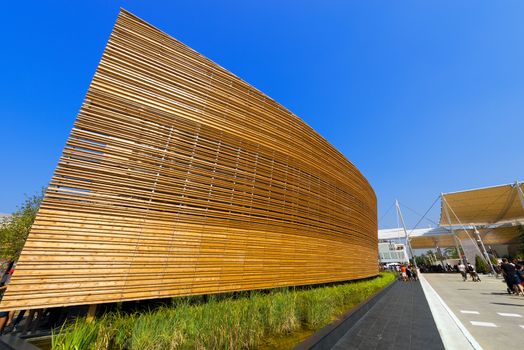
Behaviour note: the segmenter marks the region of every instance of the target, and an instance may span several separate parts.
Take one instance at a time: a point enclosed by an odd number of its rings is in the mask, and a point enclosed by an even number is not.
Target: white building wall
[[[379,259],[381,263],[408,263],[409,261],[408,256],[406,250],[406,246],[403,244],[398,244],[391,242],[378,243]]]

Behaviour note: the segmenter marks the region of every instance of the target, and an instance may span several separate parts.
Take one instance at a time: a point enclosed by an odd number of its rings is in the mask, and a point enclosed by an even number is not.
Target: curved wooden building
[[[376,197],[368,181],[343,155],[295,115],[240,79],[183,44],[123,10],[118,19],[52,179],[10,285],[0,306],[2,310],[85,304],[322,283],[369,277],[377,274],[377,236]]]

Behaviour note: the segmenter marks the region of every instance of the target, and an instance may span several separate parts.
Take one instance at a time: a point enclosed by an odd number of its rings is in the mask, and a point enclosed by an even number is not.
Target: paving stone
[[[383,297],[337,342],[333,349],[338,350],[346,349],[371,350],[421,349],[440,350],[444,349],[443,345],[424,294],[419,282],[399,282],[389,289]]]

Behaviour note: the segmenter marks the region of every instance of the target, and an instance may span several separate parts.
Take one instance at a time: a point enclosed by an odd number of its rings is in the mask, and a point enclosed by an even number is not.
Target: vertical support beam
[[[445,270],[445,266],[442,251],[438,244],[438,242],[439,241],[435,240],[435,243],[437,255],[440,259],[439,259],[442,266]]]
[[[396,200],[395,203],[398,215],[402,224],[406,239],[406,244],[408,247],[414,263],[416,269],[418,270],[417,262],[416,261],[415,256],[411,247],[410,239],[408,234],[400,207],[398,200]]]
[[[462,261],[462,255],[460,250],[459,241],[458,237],[456,235],[452,229],[452,234],[457,252],[459,259],[459,261]]]
[[[435,239],[433,239],[434,246],[435,252],[436,253],[433,253],[435,262],[438,266],[439,261],[438,256],[438,253],[439,255],[437,240]]]
[[[480,234],[475,225],[474,227],[474,231],[481,245],[482,251],[487,261],[491,271],[494,274],[492,275],[496,275],[496,271],[495,271],[490,259],[483,242]]]
[[[524,194],[521,188],[520,189],[520,184],[517,180],[514,185],[515,187],[519,197],[522,209],[524,210]]]
[[[86,317],[86,321],[89,323],[93,322],[95,318],[96,314],[97,304],[92,304],[88,306],[90,307],[89,308]]]
[[[449,228],[453,236],[459,259],[465,266],[466,264],[465,257],[465,253],[463,249],[462,247],[462,254],[461,251],[461,245],[460,240],[455,232],[451,223],[451,221],[448,208],[447,203],[444,198],[443,193],[441,193],[441,204],[444,209],[448,222]]]

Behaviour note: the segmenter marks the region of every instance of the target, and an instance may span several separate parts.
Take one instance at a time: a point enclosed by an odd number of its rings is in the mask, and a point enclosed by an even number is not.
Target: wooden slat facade
[[[377,213],[375,192],[360,172],[339,152],[299,118],[271,99],[208,59],[126,11],[121,11],[90,87],[47,191],[9,287],[0,305],[3,310],[86,304],[313,284],[369,277],[377,274]]]

